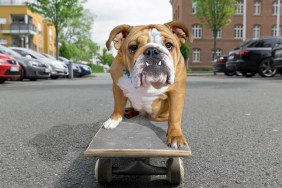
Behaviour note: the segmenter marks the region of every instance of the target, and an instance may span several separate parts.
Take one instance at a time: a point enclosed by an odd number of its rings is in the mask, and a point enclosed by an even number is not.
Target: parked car
[[[73,76],[75,77],[79,77],[81,73],[81,70],[79,65],[71,62],[70,60],[60,56],[58,58],[59,62],[60,61],[64,63],[65,63],[65,64],[69,69],[70,63],[72,64]],[[48,54],[43,53],[41,54],[52,59],[56,59],[55,57]]]
[[[272,49],[275,45],[282,42],[282,37],[266,37],[268,38],[263,38],[250,40],[244,43],[230,52],[226,64],[226,68],[231,71],[240,71],[243,75],[247,77],[251,77],[258,73],[263,77],[271,77],[276,74],[276,70],[271,63],[272,59],[271,55]]]
[[[237,76],[241,75],[241,73],[237,71],[233,71],[226,69],[226,64],[228,56],[229,55],[221,55],[217,57],[212,61],[213,69],[214,73],[218,72],[222,72],[227,76],[232,76],[236,75]]]
[[[19,53],[23,56],[29,58],[36,59],[40,61],[42,61],[48,64],[51,71],[50,79],[56,79],[60,77],[66,77],[68,74],[68,69],[66,65],[59,61],[52,59],[48,58],[37,52],[30,49],[18,47],[9,47],[13,50]]]
[[[0,83],[4,83],[7,79],[18,78],[20,77],[20,69],[21,69],[19,64],[18,63],[14,58],[0,53]]]
[[[280,43],[276,45],[272,50],[272,58],[273,66],[277,71],[278,72],[282,75],[282,43]]]
[[[34,81],[38,79],[49,78],[50,76],[50,70],[47,64],[42,61],[35,59],[27,58],[23,56],[15,51],[7,47],[0,45],[0,53],[2,53],[6,55],[11,56],[17,60],[21,67],[20,71],[21,75],[19,79],[20,80],[27,79],[31,79],[29,80]]]
[[[58,59],[65,63],[69,68],[70,63],[72,64],[73,74],[74,77],[79,77],[81,74],[81,69],[79,65],[79,64],[74,63],[70,60],[66,58],[59,56]]]
[[[80,77],[84,77],[82,76],[88,75],[92,73],[92,70],[90,66],[83,64],[78,64],[81,70],[81,72],[79,76]]]

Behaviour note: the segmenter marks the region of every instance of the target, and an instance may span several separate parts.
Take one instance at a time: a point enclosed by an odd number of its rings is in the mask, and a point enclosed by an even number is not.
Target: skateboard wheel
[[[98,159],[95,165],[95,176],[98,182],[102,184],[106,183],[110,183],[112,180],[112,163],[111,159],[105,159],[102,158]]]
[[[167,177],[167,181],[170,183],[175,184],[179,184],[183,182],[184,178],[184,170],[183,161],[179,158],[170,158],[169,160],[168,158],[166,165]]]

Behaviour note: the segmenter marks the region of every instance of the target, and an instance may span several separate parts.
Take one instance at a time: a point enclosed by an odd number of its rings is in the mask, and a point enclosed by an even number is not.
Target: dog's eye
[[[129,50],[131,54],[134,54],[138,48],[138,46],[136,45],[131,45],[130,47],[129,45]]]
[[[165,45],[168,50],[172,50],[174,46],[173,45],[171,42],[167,42]]]

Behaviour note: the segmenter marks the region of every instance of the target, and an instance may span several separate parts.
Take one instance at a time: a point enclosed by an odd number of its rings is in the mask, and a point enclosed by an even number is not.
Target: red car
[[[0,53],[0,83],[4,83],[7,79],[14,78],[19,78],[20,76],[20,72],[21,68],[17,61],[14,58]]]

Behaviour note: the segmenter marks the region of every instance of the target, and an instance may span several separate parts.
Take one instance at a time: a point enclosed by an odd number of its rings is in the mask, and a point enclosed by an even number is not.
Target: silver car
[[[59,78],[60,77],[64,77],[68,76],[69,72],[67,67],[63,62],[49,58],[33,50],[25,48],[17,47],[9,47],[23,56],[25,57],[37,59],[42,61],[48,64],[51,71],[51,75],[50,78],[55,79]]]

